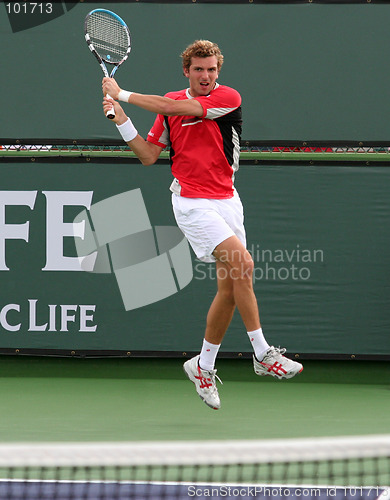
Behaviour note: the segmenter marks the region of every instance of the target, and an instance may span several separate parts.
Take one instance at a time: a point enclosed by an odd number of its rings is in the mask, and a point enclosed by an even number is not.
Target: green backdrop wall
[[[179,53],[195,38],[207,38],[218,41],[225,55],[225,63],[219,81],[239,89],[243,98],[244,125],[243,138],[247,140],[335,140],[384,141],[389,139],[390,89],[390,70],[387,61],[387,49],[390,45],[390,5],[373,3],[345,4],[266,4],[248,3],[236,4],[180,2],[176,3],[110,2],[110,7],[126,20],[132,32],[133,46],[129,59],[116,75],[121,86],[136,91],[159,94],[185,87],[187,82],[181,71]],[[88,49],[83,37],[83,22],[88,10],[107,5],[103,2],[65,3],[74,5],[72,9],[48,22],[20,31],[12,30],[5,3],[0,5],[0,43],[5,54],[7,79],[1,94],[1,110],[0,137],[79,138],[109,139],[119,137],[101,113],[101,70]],[[142,135],[147,133],[153,120],[152,116],[139,110],[128,108]]]
[[[390,272],[389,259],[390,237],[390,169],[381,167],[254,165],[242,165],[237,177],[237,186],[245,207],[248,247],[255,259],[255,289],[259,302],[264,331],[271,343],[287,347],[290,353],[304,354],[389,355],[390,299]],[[169,185],[172,179],[169,167],[166,163],[148,167],[116,161],[46,162],[38,159],[34,162],[1,162],[0,217],[0,257],[5,248],[5,262],[9,270],[0,270],[0,352],[33,349],[42,351],[106,352],[117,354],[144,352],[177,353],[197,351],[202,341],[207,311],[216,289],[214,269],[192,258],[193,277],[190,283],[171,297],[130,311],[125,310],[114,275],[84,272],[43,270],[47,259],[47,241],[53,228],[47,222],[52,207],[47,193],[60,192],[59,196],[65,197],[72,193],[91,193],[93,204],[128,190],[140,188],[152,226],[175,226],[171,208]],[[236,314],[223,345],[223,353],[245,353],[251,350],[240,317]],[[10,225],[21,225],[28,222],[28,240],[9,238]],[[75,305],[70,313],[76,320],[67,322],[67,331],[61,331],[61,305]],[[71,224],[83,206],[64,206],[62,222]],[[96,331],[80,331],[80,305],[88,306],[89,319],[85,324]],[[75,256],[74,238],[64,237],[64,255]],[[20,203],[20,192],[33,192],[34,203],[29,207]],[[18,331],[10,331],[7,325],[19,326]],[[50,304],[55,318],[50,320]],[[7,311],[9,304],[17,305]]]
[[[180,67],[179,53],[197,37],[217,40],[226,57],[219,81],[237,88],[243,96],[243,140],[283,141],[389,141],[390,90],[386,48],[390,45],[389,21],[390,5],[378,3],[206,3],[110,2],[110,7],[127,21],[132,32],[133,49],[128,60],[116,75],[122,88],[158,94],[187,86]],[[301,355],[390,356],[388,250],[390,241],[389,168],[323,165],[312,167],[266,164],[242,166],[236,182],[245,206],[248,246],[255,260],[255,290],[259,300],[262,322],[269,341]],[[170,169],[165,162],[143,170],[137,163],[114,160],[42,160],[22,162],[0,157],[0,351],[84,353],[176,353],[198,351],[203,335],[205,317],[216,287],[214,270],[192,258],[192,282],[168,298],[127,312],[114,275],[64,270],[43,270],[47,260],[51,205],[47,193],[59,192],[62,197],[90,196],[93,204],[130,190],[141,189],[152,226],[175,226],[170,206]],[[47,22],[8,15],[6,2],[0,4],[0,42],[6,56],[1,101],[0,141],[33,138],[50,141],[54,139],[119,140],[116,129],[101,113],[101,71],[83,39],[83,18],[93,8],[105,6],[102,2],[53,2],[57,12]],[[236,314],[223,346],[222,353],[248,353],[250,349],[240,318]],[[152,114],[128,106],[128,111],[141,134],[146,135],[153,121]],[[84,207],[70,204],[63,210],[63,227],[71,223]],[[76,256],[74,238],[67,236],[58,244],[66,256]],[[10,225],[15,225],[19,234],[13,239]],[[27,231],[26,241],[20,238],[21,229]],[[29,197],[31,206],[19,202]],[[61,313],[66,328],[61,329]]]

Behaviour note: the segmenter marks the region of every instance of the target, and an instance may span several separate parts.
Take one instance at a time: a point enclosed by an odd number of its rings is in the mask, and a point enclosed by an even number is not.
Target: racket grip
[[[111,120],[115,118],[115,111],[113,106],[111,109],[106,112],[106,117]],[[106,97],[111,98],[107,93]]]

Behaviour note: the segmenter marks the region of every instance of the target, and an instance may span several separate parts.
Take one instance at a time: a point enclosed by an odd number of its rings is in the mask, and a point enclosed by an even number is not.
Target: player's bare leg
[[[276,348],[268,345],[264,337],[261,327],[257,300],[253,288],[253,272],[254,264],[251,256],[244,246],[236,236],[232,236],[217,246],[214,252],[214,256],[229,269],[229,278],[233,283],[233,293],[234,301],[240,313],[242,319],[247,329],[248,335],[254,349],[255,354],[253,359],[254,363],[254,370],[257,375],[270,375],[279,379],[290,378],[304,370],[302,365],[283,356],[285,349]],[[211,333],[209,333],[211,339]]]
[[[224,263],[216,262],[217,280],[217,284],[218,288],[217,293],[210,307],[207,317],[206,330],[201,353],[193,358],[184,363],[184,370],[188,377],[195,385],[196,390],[201,399],[211,408],[216,409],[220,409],[220,400],[216,383],[217,376],[214,367],[215,361],[220,345],[233,316],[235,308],[233,285],[233,281],[229,275],[229,269]]]
[[[212,344],[221,344],[223,338],[232,319],[236,305],[234,297],[234,283],[229,273],[229,267],[224,263],[217,261],[216,266],[217,284],[218,288],[217,293],[212,303],[208,312],[206,325],[205,340]]]
[[[253,331],[261,328],[257,300],[253,288],[253,283],[252,278],[254,266],[253,260],[250,254],[241,242],[236,236],[232,236],[217,246],[213,253],[219,262],[223,263],[228,272],[228,280],[233,286],[233,297],[247,331]]]

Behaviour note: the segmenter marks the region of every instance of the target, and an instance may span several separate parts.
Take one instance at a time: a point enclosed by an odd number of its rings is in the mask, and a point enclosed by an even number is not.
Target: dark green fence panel
[[[89,197],[92,205],[124,192],[140,189],[152,226],[175,226],[168,187],[171,180],[169,165],[162,164],[146,168],[134,163],[122,163],[118,160],[67,162],[58,163],[36,159],[35,162],[1,162],[0,212],[0,352],[25,352],[32,350],[42,352],[126,354],[145,352],[149,355],[197,351],[201,344],[207,311],[216,289],[214,268],[192,258],[193,276],[191,282],[169,297],[143,307],[126,310],[114,274],[96,274],[83,271],[54,270],[48,266],[49,254],[76,257],[74,238],[60,234],[69,234],[69,225],[84,208],[86,224],[89,218],[86,201]],[[255,289],[259,302],[264,331],[271,343],[287,347],[290,353],[322,355],[390,355],[389,329],[390,325],[390,272],[389,259],[390,237],[390,169],[382,167],[332,166],[243,165],[237,176],[237,186],[245,207],[248,247],[255,259]],[[249,353],[250,347],[241,319],[237,313],[223,344],[223,353]],[[131,288],[141,289],[142,282],[133,282]],[[118,220],[112,220],[113,227],[119,224]],[[26,230],[26,239],[19,235]]]
[[[174,3],[110,2],[109,7],[120,14],[129,24],[133,38],[133,49],[129,59],[116,75],[121,86],[130,90],[159,94],[185,87],[188,81],[182,76],[179,53],[196,38],[213,39],[219,43],[225,55],[225,62],[219,81],[239,89],[243,98],[244,123],[243,138],[247,140],[333,140],[384,141],[389,139],[390,89],[390,70],[387,61],[387,49],[390,45],[389,5],[377,3],[343,4],[321,4],[313,3],[283,4],[249,3],[235,4],[178,2]],[[56,11],[51,21],[29,27],[23,13],[13,15],[11,24],[6,3],[0,5],[0,43],[3,48],[5,64],[1,109],[0,137],[73,138],[105,139],[118,138],[115,128],[104,117],[101,111],[101,70],[87,48],[83,35],[83,20],[88,10],[107,5],[101,2],[89,3],[61,2],[53,4]],[[141,133],[146,135],[153,121],[153,116],[141,110],[127,107]],[[65,12],[65,3],[72,9]]]

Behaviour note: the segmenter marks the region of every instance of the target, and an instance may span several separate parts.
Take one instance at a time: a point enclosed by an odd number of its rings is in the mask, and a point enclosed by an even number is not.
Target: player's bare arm
[[[203,108],[197,100],[193,99],[189,99],[178,101],[163,96],[142,94],[133,92],[131,94],[128,102],[148,111],[167,116],[203,116]],[[108,94],[115,99],[118,99],[120,88],[114,78],[103,78],[102,87],[104,95]]]
[[[203,116],[203,108],[197,100],[192,99],[188,99],[180,101],[174,100],[167,97],[152,95],[147,95],[135,93],[132,93],[129,99],[129,103],[137,106],[149,111],[168,116]]]
[[[157,159],[158,159],[163,148],[156,145],[144,139],[138,134],[133,140],[128,143],[129,146],[139,159],[144,166],[152,165],[156,163]]]
[[[127,142],[128,145],[144,166],[153,165],[157,160],[163,148],[151,143],[147,141],[138,134],[137,134],[135,138]],[[128,118],[120,104],[107,97],[104,97],[103,102],[103,110],[105,114],[109,110],[114,106],[115,112],[115,116],[113,120],[116,125],[123,125],[128,119]]]

